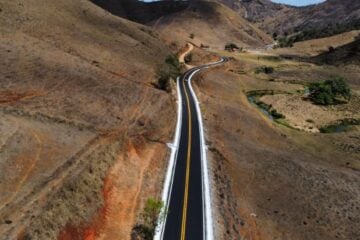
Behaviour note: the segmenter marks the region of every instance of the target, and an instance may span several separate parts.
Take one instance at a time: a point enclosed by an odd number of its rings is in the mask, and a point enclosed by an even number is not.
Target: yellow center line
[[[187,101],[188,113],[188,124],[189,122],[188,131],[188,146],[187,157],[186,170],[185,189],[183,207],[182,220],[181,239],[181,240],[185,240],[186,232],[186,221],[187,215],[188,195],[189,184],[190,166],[191,146],[191,140],[192,142],[191,135],[191,127],[192,129],[191,120],[191,111],[189,97],[185,87],[185,80],[184,78],[183,84],[184,90],[186,97]]]

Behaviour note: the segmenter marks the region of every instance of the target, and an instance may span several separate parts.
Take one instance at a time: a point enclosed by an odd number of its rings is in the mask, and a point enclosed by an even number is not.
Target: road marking
[[[191,116],[191,112],[189,96],[186,89],[185,85],[185,81],[183,81],[183,85],[186,98],[187,102],[188,114],[188,148],[186,166],[185,188],[183,207],[182,219],[181,240],[185,240],[186,232],[187,209],[188,201],[189,180],[190,170],[190,166],[191,146],[192,139],[191,132],[192,134]]]
[[[162,200],[166,203],[165,212],[169,209],[173,188],[174,175],[176,170],[178,149],[181,135],[181,127],[183,123],[182,119],[183,107],[185,107],[185,103],[183,100],[183,95],[181,92],[180,84],[180,80],[184,80],[182,82],[189,106],[189,97],[190,93],[186,92],[185,84],[185,80],[189,85],[191,95],[195,98],[195,105],[198,109],[198,101],[194,92],[191,86],[191,77],[205,67],[201,66],[202,67],[196,67],[185,72],[182,77],[177,77],[178,111],[177,124],[175,134],[173,146],[171,146],[171,153],[166,175],[165,180],[162,196]],[[212,222],[212,218],[211,209],[208,209],[211,204],[207,204],[207,202],[211,202],[208,186],[205,186],[205,199],[203,199],[206,210],[203,217],[204,219],[204,223],[206,222],[206,226],[204,225],[203,228],[206,229],[204,235],[204,240],[213,240]],[[153,240],[163,240],[168,217],[166,217],[164,221],[158,220],[158,224],[156,232]],[[182,222],[182,227],[183,234],[182,239],[186,238],[185,237],[187,208],[188,197],[187,195],[186,204],[185,219],[185,223]],[[223,57],[220,61],[209,64],[207,66],[211,66],[216,65],[223,62],[226,62]],[[191,118],[191,109],[188,108],[189,116],[189,121]],[[205,170],[205,179],[208,179],[207,173]],[[201,118],[201,112],[197,109],[198,114]],[[191,144],[191,139],[189,139],[189,147]],[[204,146],[202,152],[206,152],[205,148]],[[191,128],[189,130],[191,137]],[[203,179],[201,184],[204,185]],[[189,179],[187,184],[189,187]],[[206,153],[201,154],[206,156]],[[202,135],[202,142],[204,142]],[[183,208],[185,205],[185,200],[184,202]],[[189,79],[186,78],[190,75]],[[189,169],[190,169],[190,165],[188,164]],[[191,126],[191,120],[189,125]],[[200,129],[203,129],[202,125]],[[188,190],[187,193],[188,196]]]

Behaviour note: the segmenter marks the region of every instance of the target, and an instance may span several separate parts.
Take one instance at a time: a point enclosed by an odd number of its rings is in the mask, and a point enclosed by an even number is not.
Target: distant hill
[[[307,31],[316,30],[326,33],[319,36],[313,33],[308,39],[319,37],[331,36],[332,34],[339,33],[356,29],[360,29],[360,0],[328,0],[322,4],[312,5],[305,7],[295,7],[274,3],[269,0],[243,0],[239,1],[235,0],[218,0],[236,11],[242,16],[251,21],[257,24],[257,26],[270,34],[276,33],[280,35],[285,34],[289,34],[305,30]]]
[[[317,63],[322,63],[335,65],[352,64],[360,64],[360,37],[358,37],[355,41],[340,47],[332,49],[329,49],[329,51],[325,53],[323,53],[311,59]]]
[[[263,46],[272,42],[271,38],[261,30],[251,23],[238,15],[236,12],[222,4],[214,2],[202,1],[194,1],[185,9],[162,17],[150,24],[156,29],[162,33],[166,38],[171,39],[187,40],[199,45],[203,44],[218,47],[223,48],[226,43],[232,42],[242,47],[255,46]]]
[[[157,19],[165,15],[166,15],[183,10],[189,6],[189,2],[185,1],[165,1],[153,2],[147,3],[136,0],[90,0],[94,3],[110,12],[115,15],[140,23],[145,24]]]
[[[118,16],[123,17],[136,22],[152,26],[161,33],[169,42],[176,41],[191,41],[196,44],[201,44],[222,47],[229,42],[233,42],[245,47],[248,46],[263,46],[272,42],[271,38],[261,30],[240,16],[236,12],[222,4],[216,2],[202,1],[167,1],[151,2],[147,3],[135,0],[91,0],[96,4],[101,7]],[[194,35],[193,39],[189,38],[190,35]]]
[[[281,4],[274,3],[268,0],[217,0],[226,5],[235,11],[241,16],[252,22],[261,23],[265,19],[270,18],[274,18],[279,12],[283,12],[293,10],[293,8],[285,5]]]

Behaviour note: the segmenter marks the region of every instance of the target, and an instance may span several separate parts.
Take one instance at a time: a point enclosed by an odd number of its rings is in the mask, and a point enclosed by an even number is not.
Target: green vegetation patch
[[[315,83],[311,83],[309,86],[309,90],[310,92],[309,96],[313,103],[321,105],[332,105],[347,102],[351,99],[351,92],[350,88],[343,78],[339,77],[335,77],[335,78],[328,80]]]
[[[321,133],[334,133],[345,132],[351,130],[353,126],[359,126],[360,124],[360,119],[342,119],[336,123],[332,124],[322,127],[319,129]]]
[[[262,73],[269,74],[270,74],[274,72],[274,68],[269,66],[259,66],[261,67],[257,67],[255,70],[255,73],[258,74]]]
[[[169,91],[170,89],[170,85],[169,83],[170,79],[175,79],[181,74],[180,71],[181,67],[179,62],[175,55],[169,55],[165,60],[165,61],[160,67],[158,71],[158,81],[155,85],[155,87],[162,90]]]
[[[237,50],[241,49],[234,43],[229,43],[225,45],[225,50],[230,51]]]
[[[265,103],[260,100],[260,97],[266,95],[273,95],[278,93],[280,92],[269,90],[264,90],[262,91],[252,91],[248,92],[247,97],[248,95],[248,100],[252,103],[258,106],[262,111],[263,112],[273,120],[275,121],[280,119],[284,119],[285,117],[284,115],[280,113],[270,105],[269,105]]]
[[[283,61],[283,58],[279,56],[265,55],[261,56],[258,58],[268,61],[275,62],[279,62]]]
[[[164,220],[166,216],[166,211],[165,213],[163,209],[165,204],[161,201],[156,199],[150,198],[146,201],[145,207],[140,215],[140,223],[134,226],[133,230],[132,231],[132,239],[147,240],[151,240],[153,239],[156,232],[155,232],[158,225],[160,223]]]

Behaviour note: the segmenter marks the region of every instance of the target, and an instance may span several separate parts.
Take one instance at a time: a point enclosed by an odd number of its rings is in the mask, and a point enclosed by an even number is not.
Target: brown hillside
[[[332,50],[330,50],[315,57],[312,59],[316,62],[330,64],[342,65],[345,64],[355,64],[358,66],[360,63],[360,38],[359,38],[353,42],[350,43],[343,46],[338,47]]]
[[[286,56],[292,56],[313,57],[328,52],[329,48],[337,48],[351,43],[355,41],[360,33],[359,29],[354,31],[346,32],[329,37],[314,39],[305,41],[297,42],[292,47],[286,48],[277,48],[270,51],[269,52]]]
[[[136,0],[90,0],[94,3],[110,12],[115,15],[126,18],[133,21],[144,24],[148,23],[166,15],[183,10],[188,7],[189,3],[188,1],[166,1],[148,2],[144,2]]]
[[[246,0],[241,2],[232,0],[218,0],[224,3],[252,22],[256,22],[257,26],[271,34],[275,32],[280,33],[288,32],[288,33],[300,31],[304,29],[323,29],[327,27],[335,28],[339,25],[349,26],[350,25],[359,26],[360,16],[360,2],[357,0],[328,0],[325,2],[320,4],[303,7],[294,7],[273,3],[269,0]],[[347,29],[348,30],[354,30],[354,27]]]
[[[244,47],[251,46],[263,46],[270,43],[271,41],[270,37],[244,19],[240,17],[233,11],[229,8],[221,4],[215,2],[198,1],[191,3],[187,9],[170,15],[164,16],[153,23],[154,28],[161,32],[164,37],[169,41],[177,40],[190,41],[198,45],[203,44],[218,48],[223,48],[226,43],[232,42]],[[189,36],[193,34],[193,39]]]
[[[83,239],[86,233],[108,239],[128,239],[138,210],[146,197],[156,196],[159,192],[167,147],[163,143],[170,139],[175,117],[173,102],[169,94],[152,87],[158,67],[170,52],[149,28],[114,16],[87,1],[14,0],[0,2],[0,176],[0,239],[57,239],[60,232],[69,239]],[[158,177],[149,179],[148,174]]]

